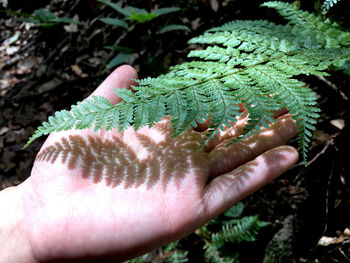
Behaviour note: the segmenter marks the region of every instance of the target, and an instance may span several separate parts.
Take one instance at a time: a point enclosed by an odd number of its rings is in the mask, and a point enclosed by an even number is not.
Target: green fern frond
[[[219,249],[215,244],[208,242],[206,242],[204,247],[205,251],[204,256],[208,261],[208,262],[217,263],[239,263],[238,257],[238,253],[232,256],[222,256]]]
[[[188,43],[203,47],[192,51],[187,55],[192,61],[171,67],[168,73],[155,78],[147,78],[137,81],[138,85],[133,87],[134,92],[124,89],[114,91],[123,99],[119,105],[113,105],[103,97],[94,97],[72,106],[71,110],[58,112],[40,127],[30,139],[25,147],[38,137],[56,131],[91,128],[97,131],[104,127],[108,130],[118,127],[119,132],[133,125],[136,130],[143,126],[154,126],[162,117],[171,116],[174,137],[210,117],[211,123],[202,146],[221,130],[232,125],[240,115],[239,104],[244,103],[249,113],[249,119],[240,137],[232,139],[232,143],[242,140],[260,131],[262,126],[268,128],[270,123],[274,122],[271,111],[286,107],[297,122],[299,133],[299,141],[305,161],[307,149],[319,111],[316,105],[316,94],[301,81],[294,78],[302,74],[324,76],[328,74],[326,70],[331,66],[341,67],[350,57],[350,33],[342,31],[339,25],[299,9],[294,5],[283,2],[266,2],[262,6],[274,8],[290,22],[286,25],[278,25],[264,20],[252,21],[234,21],[209,30],[202,35],[191,39]]]
[[[340,27],[337,23],[333,22],[333,23],[328,19],[324,20],[319,16],[303,11],[299,10],[297,6],[284,2],[273,1],[275,2],[266,2],[260,6],[262,6],[276,9],[278,13],[286,19],[290,21],[289,23],[301,28],[298,29],[306,30],[305,34],[306,33],[315,35],[319,42],[326,48],[335,48],[345,44],[350,45],[350,42],[343,43],[342,38],[349,40],[350,33],[346,33],[342,31]],[[341,37],[339,40],[339,35]]]
[[[212,241],[219,246],[221,246],[227,242],[238,243],[245,241],[256,241],[256,236],[259,230],[263,226],[265,226],[265,222],[260,221],[257,216],[248,216],[241,218],[234,226],[227,224],[223,226],[221,231],[212,235]]]
[[[165,262],[174,263],[181,263],[188,262],[188,258],[187,257],[188,251],[182,251],[178,249],[179,241],[180,240],[173,242],[168,245],[164,248],[164,254],[168,256],[165,258]]]
[[[228,263],[227,262],[235,263],[239,262],[238,258],[239,254],[232,251],[232,248],[228,250],[224,248],[231,248],[226,244],[231,243],[238,244],[244,241],[249,241],[247,242],[255,241],[258,233],[259,229],[268,225],[268,222],[261,221],[258,219],[258,215],[242,217],[244,206],[242,203],[238,203],[226,212],[223,218],[216,218],[209,221],[207,225],[200,228],[198,233],[205,243],[204,247],[205,251],[204,256],[208,262]],[[222,228],[217,232],[213,232],[209,229],[211,225],[216,225],[215,228]],[[221,220],[224,218],[229,218],[229,221]]]

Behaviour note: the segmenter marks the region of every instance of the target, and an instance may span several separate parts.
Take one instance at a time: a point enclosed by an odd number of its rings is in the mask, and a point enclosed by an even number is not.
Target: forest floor
[[[182,8],[178,12],[159,17],[144,23],[129,23],[129,29],[104,24],[98,18],[120,16],[114,10],[94,0],[38,0],[34,1],[8,1],[8,8],[14,11],[29,14],[40,8],[48,8],[59,17],[65,16],[79,20],[80,24],[69,24],[59,23],[51,27],[45,27],[17,20],[22,16],[4,12],[0,12],[0,190],[20,183],[29,177],[34,159],[45,138],[37,140],[25,150],[20,150],[38,126],[57,110],[65,109],[88,96],[112,70],[107,67],[109,61],[121,51],[120,61],[124,60],[136,68],[140,77],[155,76],[165,72],[171,66],[185,61],[189,48],[186,41],[208,29],[236,19],[265,19],[284,23],[275,13],[258,7],[261,1],[255,0],[240,1],[230,0],[223,1],[207,0],[172,1],[171,5]],[[313,136],[307,167],[300,161],[286,173],[267,186],[243,201],[246,214],[260,214],[260,219],[272,223],[260,231],[257,241],[239,245],[240,262],[262,262],[267,244],[281,228],[288,232],[290,248],[288,262],[350,262],[350,169],[349,119],[350,77],[342,72],[336,72],[325,78],[303,76],[303,80],[320,96],[318,100],[322,113]],[[189,251],[189,262],[198,262],[203,245],[194,234],[183,241],[182,246]],[[170,1],[117,1],[121,6],[126,4],[150,10],[170,5]],[[349,16],[350,7],[340,2],[333,15],[342,20],[344,28],[350,28],[349,21],[343,17]],[[163,32],[161,28],[169,24],[185,25],[181,29]],[[300,1],[308,11],[313,10],[313,1]],[[327,246],[318,243],[323,236],[332,238]],[[6,6],[7,0],[0,0],[0,5]],[[116,50],[107,46],[119,46]],[[295,139],[291,144],[296,145]]]

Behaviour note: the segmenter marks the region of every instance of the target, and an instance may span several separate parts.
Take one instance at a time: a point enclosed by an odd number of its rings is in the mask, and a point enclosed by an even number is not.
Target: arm
[[[20,263],[35,262],[32,257],[30,244],[26,237],[24,225],[25,217],[23,209],[23,186],[17,186],[8,188],[0,192],[0,236],[0,263],[16,262]]]

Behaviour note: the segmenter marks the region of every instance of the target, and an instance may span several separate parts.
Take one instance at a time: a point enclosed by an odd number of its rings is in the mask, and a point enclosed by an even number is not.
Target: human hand
[[[227,140],[239,134],[247,118],[246,112],[236,125],[215,137],[205,148],[197,151],[206,131],[191,130],[176,138],[170,138],[171,130],[168,117],[151,128],[145,127],[135,132],[132,127],[120,134],[115,130],[94,132],[90,129],[80,131],[76,130],[51,134],[38,154],[30,178],[17,188],[22,197],[23,218],[21,218],[21,229],[28,244],[33,262],[95,262],[119,262],[139,255],[187,235],[212,218],[223,212],[285,171],[297,161],[298,155],[294,148],[282,145],[297,133],[294,121],[287,115],[279,117],[269,130],[265,130],[245,141],[226,148]],[[130,66],[122,66],[109,76],[93,94],[106,97],[113,103],[121,102],[112,88],[128,88],[132,83],[130,79],[138,76]]]

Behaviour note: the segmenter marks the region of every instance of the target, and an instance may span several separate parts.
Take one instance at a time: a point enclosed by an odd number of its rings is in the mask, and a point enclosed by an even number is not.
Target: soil
[[[19,16],[7,11],[0,14],[0,190],[20,183],[30,176],[31,168],[35,157],[45,139],[41,138],[24,150],[20,150],[38,126],[57,110],[65,109],[88,96],[111,71],[105,66],[117,53],[105,47],[117,44],[133,50],[133,54],[127,62],[136,68],[140,77],[155,76],[165,72],[171,66],[185,61],[189,48],[186,43],[191,37],[199,35],[206,29],[237,19],[266,19],[277,22],[284,23],[277,15],[269,10],[259,8],[260,0],[232,1],[207,0],[173,1],[172,6],[180,7],[181,11],[158,18],[143,24],[137,24],[129,31],[102,23],[99,18],[119,15],[114,10],[93,0],[60,0],[12,1],[0,0],[0,5],[17,12],[32,14],[36,9],[47,8],[59,16],[67,16],[82,22],[75,26],[61,23],[47,28],[18,20]],[[350,262],[350,190],[349,97],[350,76],[340,70],[325,78],[303,76],[303,80],[320,96],[318,100],[322,113],[313,136],[307,167],[300,161],[285,174],[244,201],[246,214],[259,214],[262,220],[271,222],[270,226],[262,229],[256,242],[239,245],[240,262],[262,262],[269,242],[282,227],[286,217],[292,216],[292,236],[289,240],[292,247],[288,262]],[[183,248],[189,251],[189,262],[200,262],[203,245],[194,233],[182,242]],[[349,2],[342,0],[328,13],[331,18],[335,19],[345,28],[350,28],[350,22],[347,18],[350,14]],[[169,6],[169,1],[134,1],[117,1],[121,6],[130,5],[151,10],[155,8]],[[167,24],[178,24],[185,25],[190,29],[159,33],[158,29]],[[319,1],[304,1],[300,3],[305,10],[313,11]],[[322,237],[331,237],[333,241],[326,246],[318,244]],[[297,146],[296,140],[292,140],[289,144]]]

